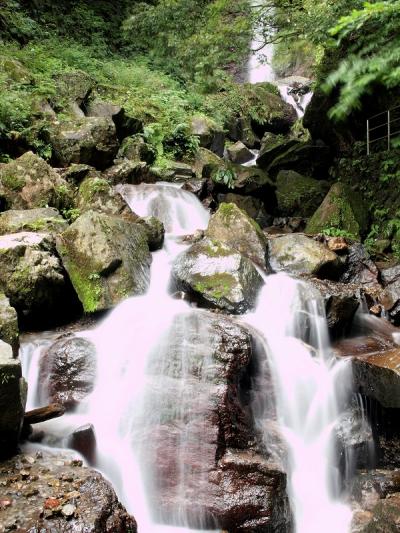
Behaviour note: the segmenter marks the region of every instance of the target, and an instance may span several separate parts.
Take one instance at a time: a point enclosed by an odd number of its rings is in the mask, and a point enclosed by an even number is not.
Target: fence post
[[[370,140],[369,123],[369,118],[367,121],[367,154],[369,157],[370,153]]]
[[[387,114],[388,126],[387,124],[388,138],[388,151],[390,151],[391,145],[391,141],[390,143],[391,137],[391,122],[390,124],[391,119],[390,110],[388,110]]]

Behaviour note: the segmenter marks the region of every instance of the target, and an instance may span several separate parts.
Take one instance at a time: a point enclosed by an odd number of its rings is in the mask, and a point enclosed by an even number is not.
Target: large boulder
[[[205,239],[193,245],[186,251],[179,255],[173,266],[172,275],[178,289],[189,292],[201,305],[209,307],[216,307],[235,314],[244,312],[251,308],[255,303],[258,291],[263,282],[260,275],[251,261],[233,249],[220,242],[209,239]]]
[[[137,527],[134,518],[130,516],[118,500],[112,486],[96,471],[82,466],[82,462],[70,453],[56,454],[43,451],[39,454],[20,455],[0,465],[0,484],[2,488],[2,515],[0,531],[48,531],[68,533],[137,533]]]
[[[346,251],[346,262],[345,269],[340,278],[340,282],[357,284],[367,288],[376,289],[380,289],[379,280],[379,271],[377,267],[370,257],[364,246],[358,242],[352,242]]]
[[[232,203],[242,210],[246,212],[248,216],[256,221],[261,227],[265,227],[269,225],[272,221],[272,217],[268,214],[266,210],[263,202],[261,199],[251,196],[246,196],[233,193],[229,193],[225,195],[221,195],[218,197],[219,201],[228,204]]]
[[[126,160],[118,160],[118,163],[109,168],[103,173],[103,177],[112,184],[130,184],[151,183],[155,183],[159,177],[155,174],[145,162]]]
[[[300,174],[292,170],[281,170],[278,175],[276,181],[276,193],[279,211],[284,216],[310,217],[319,206],[325,197],[329,189],[329,185],[326,181],[314,179]]]
[[[367,228],[368,218],[368,211],[364,205],[361,198],[356,192],[351,190],[345,185],[338,182],[332,186],[330,190],[320,206],[309,221],[306,228],[306,232],[314,234],[333,229],[341,230],[354,238],[358,239],[365,234]]]
[[[9,209],[27,209],[42,208],[50,206],[60,209],[70,207],[72,202],[73,193],[69,184],[53,169],[42,159],[31,152],[27,152],[17,159],[7,164],[0,165],[0,212]]]
[[[40,399],[43,404],[52,403],[63,405],[68,410],[74,409],[93,389],[96,373],[96,352],[95,347],[91,342],[84,338],[67,335],[55,341],[41,357],[39,367]]]
[[[325,304],[326,316],[330,333],[334,336],[340,336],[350,329],[354,316],[363,299],[363,294],[359,285],[347,284],[313,278],[308,280],[321,294]]]
[[[42,327],[53,325],[64,319],[70,318],[72,313],[76,310],[77,300],[60,261],[55,252],[54,240],[50,235],[43,233],[20,232],[15,234],[0,236],[0,286],[9,299],[12,306],[17,310],[21,326]]]
[[[93,173],[86,178],[81,182],[76,198],[76,206],[80,214],[84,213],[91,210],[114,216],[122,216],[128,219],[134,220],[134,216],[130,208],[120,194],[115,191],[109,181]]]
[[[73,163],[87,164],[99,169],[104,169],[110,166],[118,150],[118,144],[115,125],[111,119],[106,117],[85,117],[67,121],[56,121],[49,127],[48,138],[53,150],[53,162],[62,166],[67,166]]]
[[[125,159],[132,161],[141,161],[145,162],[150,165],[154,164],[157,154],[155,148],[147,143],[141,135],[136,135],[124,138],[122,142],[116,157],[116,161],[121,161]]]
[[[69,72],[64,72],[55,76],[57,91],[54,101],[55,105],[64,107],[69,105],[71,111],[71,105],[80,110],[83,116],[83,110],[81,109],[87,102],[97,82],[90,75],[83,71],[76,70]]]
[[[222,203],[215,214],[211,218],[206,233],[207,237],[213,240],[219,241],[232,248],[253,261],[262,268],[266,270],[267,250],[268,244],[266,238],[258,224],[234,203]]]
[[[148,245],[146,232],[141,225],[116,217],[110,216],[100,213],[89,211],[78,218],[67,230],[57,237],[57,249],[85,311],[92,312],[108,309],[130,296],[142,294],[146,292],[149,282],[151,258]]]
[[[21,365],[19,360],[14,358],[11,346],[0,340],[0,457],[3,458],[16,450],[20,433],[22,426],[25,409],[27,387],[22,375]]]
[[[158,522],[170,524],[179,508],[179,520],[193,528],[212,529],[216,527],[236,533],[242,532],[285,531],[290,519],[285,491],[285,476],[277,465],[254,449],[255,433],[251,414],[246,403],[242,378],[247,374],[253,359],[251,336],[243,327],[226,317],[197,312],[178,316],[164,339],[168,357],[160,359],[159,354],[149,361],[148,378],[150,385],[144,403],[141,440],[144,444],[140,458],[147,472],[152,508],[156,510]]]
[[[62,217],[57,209],[50,207],[24,210],[10,210],[0,213],[0,235],[22,232],[33,232],[56,233],[62,232],[69,225],[63,217]]]
[[[246,163],[254,159],[254,154],[241,142],[239,141],[232,145],[227,148],[227,153],[229,158],[233,163],[242,164]]]
[[[215,124],[211,119],[201,115],[197,115],[192,118],[190,126],[190,134],[195,136],[198,138],[200,146],[207,149],[221,157],[224,155],[225,135],[222,129]]]
[[[127,115],[125,110],[121,106],[98,99],[95,99],[90,101],[85,110],[87,117],[107,118],[110,119],[114,122],[119,140],[122,140],[131,135],[137,134],[143,131],[143,124],[139,119]]]
[[[17,355],[18,351],[19,343],[19,334],[18,319],[16,310],[11,306],[8,298],[0,290],[0,340],[12,346],[14,354]]]
[[[284,271],[290,274],[316,276],[320,278],[337,279],[343,267],[342,263],[337,255],[321,243],[314,240],[302,234],[290,234],[273,237],[269,239],[269,262],[271,267],[274,272]]]

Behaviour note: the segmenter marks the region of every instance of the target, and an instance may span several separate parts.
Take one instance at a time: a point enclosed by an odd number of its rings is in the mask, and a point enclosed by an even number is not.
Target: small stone
[[[12,504],[12,500],[9,498],[4,498],[0,499],[0,509],[3,509],[11,506]]]
[[[75,514],[76,508],[77,507],[71,504],[68,504],[63,506],[61,511],[64,517],[65,516],[67,518],[71,517]]]
[[[23,479],[27,479],[30,475],[30,472],[28,470],[24,469],[23,471],[22,469],[20,473]]]
[[[332,251],[338,253],[344,252],[348,250],[348,245],[344,237],[335,237],[334,238],[330,238],[327,243],[328,248]]]
[[[45,500],[44,504],[44,508],[49,510],[53,510],[59,507],[61,503],[60,500],[59,500],[55,498],[49,498]]]
[[[378,304],[373,306],[372,306],[369,310],[371,314],[375,316],[380,317],[383,310],[382,306]]]

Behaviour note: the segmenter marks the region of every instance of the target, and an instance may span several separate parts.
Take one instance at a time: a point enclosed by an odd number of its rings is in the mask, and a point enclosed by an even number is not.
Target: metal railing
[[[367,155],[370,155],[372,148],[377,147],[378,151],[391,149],[391,141],[396,135],[400,135],[400,105],[386,111],[375,115],[374,115],[368,119],[366,124],[367,146]]]

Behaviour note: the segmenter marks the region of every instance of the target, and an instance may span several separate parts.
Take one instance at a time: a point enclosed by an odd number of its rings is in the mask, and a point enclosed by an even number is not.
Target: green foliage
[[[400,86],[400,42],[399,38],[400,24],[400,0],[388,0],[380,2],[364,2],[362,9],[355,9],[348,15],[341,18],[338,23],[331,29],[330,34],[338,39],[338,45],[345,43],[347,56],[340,64],[337,70],[330,75],[325,85],[326,90],[331,90],[340,84],[340,99],[331,111],[331,116],[336,119],[342,119],[353,109],[360,109],[363,95],[372,93],[377,84],[392,89]]]
[[[328,227],[330,228],[325,228],[320,232],[324,235],[331,237],[343,237],[347,238],[354,239],[354,235],[347,231],[336,227]]]
[[[230,189],[233,189],[235,184],[236,177],[235,173],[232,169],[226,168],[219,168],[212,176],[212,178],[215,183],[221,184],[226,186]]]

